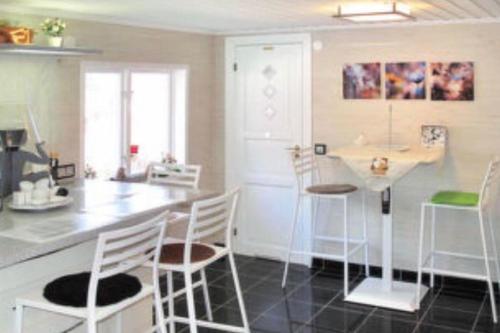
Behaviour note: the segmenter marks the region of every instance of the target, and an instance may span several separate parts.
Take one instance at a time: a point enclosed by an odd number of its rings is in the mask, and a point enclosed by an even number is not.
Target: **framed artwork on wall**
[[[431,100],[436,101],[474,101],[474,62],[437,62],[430,64],[431,74]]]
[[[422,100],[426,99],[426,62],[401,62],[399,63],[389,63],[385,64],[385,77],[386,99],[393,100]]]
[[[447,143],[448,137],[448,131],[447,127],[439,125],[422,125],[421,130],[421,145],[427,148],[440,147],[445,147]]]
[[[358,63],[356,64],[345,64],[343,67],[343,95],[344,99],[381,99],[381,63]]]

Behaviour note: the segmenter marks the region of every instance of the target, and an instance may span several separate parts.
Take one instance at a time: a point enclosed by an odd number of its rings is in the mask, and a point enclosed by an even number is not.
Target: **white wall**
[[[103,55],[87,57],[84,60],[128,62],[145,62],[169,64],[184,64],[190,67],[189,108],[189,162],[203,164],[202,186],[214,188],[218,185],[213,175],[212,128],[211,124],[214,117],[214,97],[215,91],[213,86],[215,71],[214,37],[209,35],[187,33],[72,20],[68,20],[67,35],[75,37],[79,45],[103,50]],[[9,56],[1,55],[0,60],[0,103],[8,102],[25,103],[27,92],[25,87],[30,84],[34,84],[40,97],[36,115],[41,123],[41,132],[47,143],[47,149],[59,152],[63,162],[74,162],[78,164],[80,160],[80,59],[61,59],[32,56]],[[29,16],[0,13],[0,17],[38,29],[43,17]],[[36,36],[40,44],[44,42],[42,35],[39,31]]]
[[[446,159],[442,165],[419,168],[408,175],[395,186],[394,231],[394,258],[396,267],[415,270],[420,202],[436,191],[446,189],[478,191],[490,157],[500,153],[500,43],[497,37],[500,32],[500,24],[460,25],[332,31],[313,33],[313,40],[322,40],[324,47],[322,51],[313,53],[313,100],[314,142],[327,143],[330,149],[352,143],[360,133],[364,133],[371,142],[384,142],[387,132],[388,106],[390,102],[383,99],[366,101],[344,100],[342,96],[342,67],[344,63],[410,61],[475,61],[475,83],[476,101],[467,102],[393,101],[395,141],[404,144],[418,144],[421,124],[440,124],[449,127],[450,141]],[[466,219],[476,222],[476,217],[462,213],[444,215],[438,213],[439,247],[467,251],[480,251],[478,224],[466,223]],[[373,248],[371,262],[380,265],[380,253],[381,221],[378,194],[371,194],[369,200],[369,226],[370,242]],[[322,165],[330,180],[360,182],[343,164],[325,160]],[[340,221],[328,221],[329,229],[334,229]],[[359,212],[359,204],[352,209]]]

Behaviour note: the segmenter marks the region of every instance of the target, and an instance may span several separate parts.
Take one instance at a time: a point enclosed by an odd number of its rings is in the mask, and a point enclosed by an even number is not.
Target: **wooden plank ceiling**
[[[32,13],[50,16],[57,16],[162,28],[198,31],[209,33],[228,34],[249,31],[270,31],[330,28],[354,23],[331,19],[339,4],[353,3],[388,2],[384,0],[143,0],[139,1],[135,0],[0,0],[0,11],[10,11]],[[400,0],[411,6],[413,15],[417,18],[417,22],[450,21],[500,21],[500,0]]]

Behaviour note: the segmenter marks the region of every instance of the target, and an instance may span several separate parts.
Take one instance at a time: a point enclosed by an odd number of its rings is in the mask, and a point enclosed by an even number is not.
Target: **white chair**
[[[239,196],[239,188],[218,197],[195,202],[192,207],[187,235],[185,241],[169,240],[164,241],[163,254],[159,264],[159,269],[167,272],[167,296],[156,302],[168,302],[169,316],[159,321],[160,325],[169,325],[169,333],[175,332],[175,323],[183,323],[189,325],[191,333],[197,333],[198,326],[223,331],[249,333],[250,331],[232,249],[232,229]],[[243,323],[243,328],[220,323],[214,323],[210,303],[206,279],[205,267],[226,256],[228,257],[233,277]],[[196,317],[194,295],[194,288],[203,287],[204,297],[208,320],[198,320]],[[188,318],[175,316],[175,298],[186,293],[188,309]],[[225,233],[225,246],[218,246],[202,243],[203,239],[213,236],[220,233]],[[183,272],[185,281],[185,288],[174,293],[173,284],[173,272]],[[201,273],[201,280],[193,284],[192,275],[197,272]]]
[[[26,295],[16,299],[16,333],[23,333],[23,314],[26,307],[64,315],[86,321],[87,333],[97,333],[97,323],[115,314],[120,315],[121,311],[153,294],[160,295],[158,264],[166,227],[165,223],[168,211],[146,222],[135,226],[99,234],[95,255],[91,272],[87,300],[87,306],[82,308],[58,305],[50,302],[44,298],[42,289],[34,290]],[[152,259],[152,274],[153,278],[152,285],[142,283],[142,288],[139,293],[116,304],[101,307],[96,305],[97,299],[97,292],[100,280],[122,273],[128,272],[141,266]],[[155,307],[157,317],[161,317],[162,313],[161,304],[157,303]],[[121,323],[118,322],[117,332],[121,332]],[[166,333],[164,327],[161,332]],[[156,302],[159,297],[155,297]]]
[[[148,169],[147,182],[151,184],[160,184],[186,187],[194,189],[198,189],[202,167],[199,165],[187,165],[173,164],[155,163],[151,163]]]
[[[417,289],[416,297],[418,309],[421,294],[422,272],[430,273],[430,288],[434,287],[435,274],[478,280],[486,281],[489,290],[493,320],[496,324],[497,316],[494,290],[493,287],[493,277],[490,266],[492,260],[495,266],[498,281],[500,284],[500,269],[498,261],[498,255],[494,231],[490,215],[492,206],[498,203],[491,199],[498,187],[498,179],[500,175],[500,160],[497,156],[490,163],[479,194],[463,192],[440,192],[434,195],[431,200],[422,203],[421,210],[420,235],[419,243]],[[482,250],[482,256],[438,250],[436,250],[435,241],[435,235],[436,213],[437,208],[442,209],[450,209],[477,213]],[[484,261],[484,274],[478,273],[468,273],[463,271],[435,267],[435,261],[441,258],[459,258],[463,259]],[[423,250],[426,219],[425,219],[426,208],[431,208],[431,237],[430,252],[424,260],[423,255]],[[488,253],[488,242],[490,242],[494,253],[491,259]],[[485,220],[486,220],[489,231],[486,230]],[[490,239],[487,241],[487,233],[489,233]]]
[[[301,149],[297,146],[292,152],[292,162],[298,185],[298,192],[294,210],[294,217],[290,235],[285,269],[282,283],[282,287],[285,287],[287,278],[291,254],[301,254],[326,259],[343,261],[344,265],[344,298],[348,295],[349,291],[348,278],[349,258],[360,250],[364,248],[364,260],[366,275],[369,276],[369,260],[364,192],[361,191],[362,197],[363,233],[361,239],[349,239],[348,202],[349,198],[356,192],[358,192],[358,188],[349,184],[321,184],[321,177],[319,167],[312,148],[307,148]],[[335,237],[320,235],[316,234],[316,223],[319,207],[319,203],[321,199],[336,200],[340,200],[343,204],[343,237]],[[309,197],[314,201],[311,228],[311,235],[312,251],[293,251],[293,244],[299,217],[302,201],[305,197]],[[316,240],[335,242],[343,244],[343,253],[339,255],[337,254],[321,253],[314,251],[314,244]],[[311,177],[312,182],[319,184],[304,188],[305,177]],[[349,248],[350,242],[356,245],[350,250]]]

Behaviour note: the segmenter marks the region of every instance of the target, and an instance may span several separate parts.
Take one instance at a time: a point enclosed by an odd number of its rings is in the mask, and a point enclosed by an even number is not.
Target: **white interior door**
[[[238,251],[264,257],[283,258],[292,221],[293,207],[296,194],[296,182],[291,165],[289,148],[298,145],[302,146],[310,145],[310,92],[308,45],[302,41],[283,41],[278,37],[272,42],[235,43],[232,47],[234,63],[228,89],[231,107],[227,113],[226,149],[227,169],[227,187],[241,186],[242,192],[240,207],[237,222],[238,233],[235,241]],[[303,247],[307,232],[300,231],[296,246]]]

